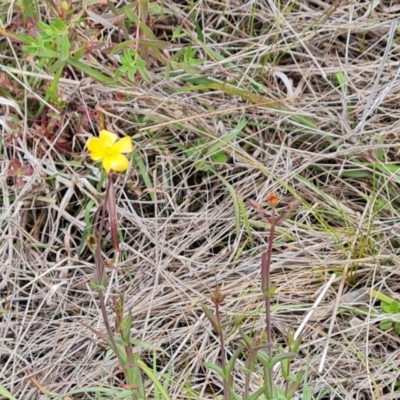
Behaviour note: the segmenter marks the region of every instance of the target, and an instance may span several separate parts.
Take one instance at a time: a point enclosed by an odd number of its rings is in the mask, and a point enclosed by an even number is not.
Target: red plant
[[[31,166],[27,163],[22,164],[20,160],[15,158],[10,163],[8,170],[8,176],[14,178],[14,183],[15,187],[19,188],[23,186],[24,185],[24,181],[26,181],[26,177],[28,177],[32,175],[34,171],[33,170]]]

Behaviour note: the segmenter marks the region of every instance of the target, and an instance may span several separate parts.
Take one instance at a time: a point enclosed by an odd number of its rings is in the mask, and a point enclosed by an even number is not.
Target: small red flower
[[[279,202],[279,198],[276,194],[272,194],[267,197],[267,201],[269,204],[271,208],[276,208]]]

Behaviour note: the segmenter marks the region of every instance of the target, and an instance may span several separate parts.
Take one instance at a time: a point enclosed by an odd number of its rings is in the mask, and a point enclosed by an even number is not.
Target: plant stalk
[[[215,314],[218,321],[219,327],[219,332],[218,330],[220,344],[221,358],[221,364],[224,371],[225,373],[226,363],[226,356],[224,338],[221,322],[219,308],[219,304],[217,301],[215,304]],[[224,376],[223,378],[223,382],[224,400],[230,400],[230,396],[229,389],[228,380],[229,379]]]
[[[95,252],[95,261],[96,267],[95,282],[98,287],[97,291],[98,291],[100,307],[103,319],[109,339],[109,344],[118,359],[119,364],[127,380],[129,377],[129,369],[123,359],[116,343],[114,337],[110,324],[106,308],[106,304],[104,295],[104,291],[107,284],[107,280],[104,263],[101,252],[102,233],[105,225],[106,213],[107,205],[109,205],[109,201],[110,193],[113,193],[113,183],[112,176],[108,174],[105,195],[97,238],[97,244]]]
[[[271,296],[270,292],[271,286],[270,274],[273,244],[275,232],[275,225],[276,224],[272,223],[270,229],[268,247],[267,252],[262,253],[262,291],[264,295],[265,299],[266,326],[267,339],[268,347],[268,353],[269,357],[272,357],[272,339],[271,316],[271,302],[270,300]]]

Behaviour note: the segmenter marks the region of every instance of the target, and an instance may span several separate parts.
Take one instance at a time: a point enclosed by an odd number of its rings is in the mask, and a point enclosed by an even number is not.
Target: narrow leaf
[[[153,383],[160,392],[163,397],[163,400],[171,400],[167,392],[156,376],[151,369],[144,364],[141,360],[137,361],[139,367],[148,377]]]
[[[227,379],[226,373],[225,372],[223,368],[215,364],[206,362],[203,364],[208,368],[218,373],[223,379]]]
[[[271,367],[285,359],[293,359],[296,355],[296,353],[282,353],[284,354],[279,354],[275,355],[272,359]]]
[[[112,79],[106,76],[100,72],[75,59],[71,57],[68,58],[68,63],[72,66],[78,69],[86,74],[91,77],[102,83],[111,83]]]
[[[6,399],[11,400],[18,400],[14,397],[13,397],[11,393],[6,389],[2,386],[0,384],[0,395],[4,396]]]
[[[214,329],[217,333],[220,333],[221,329],[220,323],[212,311],[203,303],[201,306],[202,309],[207,318],[208,318]]]
[[[209,149],[208,148],[207,155],[211,155],[218,152],[218,151],[223,149],[230,142],[240,134],[246,126],[248,122],[247,119],[243,118],[239,123],[229,134],[221,138],[218,138],[218,142],[210,148]]]

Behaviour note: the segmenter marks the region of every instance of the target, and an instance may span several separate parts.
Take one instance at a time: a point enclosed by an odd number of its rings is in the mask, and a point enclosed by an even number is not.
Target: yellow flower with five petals
[[[133,149],[132,141],[130,137],[125,137],[119,140],[117,134],[104,130],[100,130],[98,138],[90,138],[87,143],[88,150],[90,151],[90,157],[95,161],[101,161],[106,172],[108,173],[112,170],[117,172],[121,172],[127,170],[129,166],[129,160],[121,153],[130,153]]]

